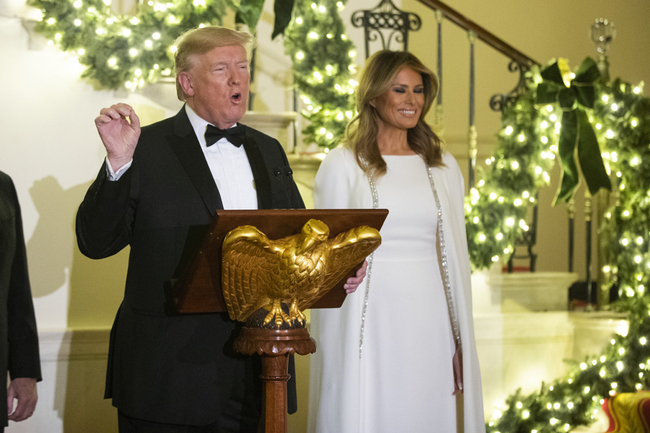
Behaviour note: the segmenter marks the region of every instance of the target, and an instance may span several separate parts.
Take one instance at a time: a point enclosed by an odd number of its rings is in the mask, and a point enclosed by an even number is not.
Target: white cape
[[[363,398],[377,398],[365,396],[360,371],[359,347],[361,320],[366,285],[364,281],[356,293],[348,296],[342,308],[328,311],[312,310],[311,333],[318,345],[317,353],[310,358],[309,433],[377,433],[367,431],[361,410]],[[457,311],[463,349],[464,392],[463,397],[463,430],[459,425],[458,432],[473,433],[485,432],[480,374],[474,332],[470,278],[470,267],[466,236],[464,214],[464,181],[457,163],[451,154],[445,153],[443,160],[445,166],[431,169],[441,206],[450,280]],[[367,177],[358,165],[351,151],[346,148],[337,148],[330,152],[322,164],[316,177],[314,199],[316,208],[372,208],[372,197]],[[415,372],[402,370],[394,374],[418,374]],[[388,399],[399,399],[401,396],[381,396]],[[431,426],[431,431],[435,431],[435,426]]]

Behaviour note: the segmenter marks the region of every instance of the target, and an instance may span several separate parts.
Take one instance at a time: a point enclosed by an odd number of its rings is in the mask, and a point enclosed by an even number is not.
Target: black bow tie
[[[236,127],[223,130],[208,124],[205,132],[206,146],[211,146],[222,138],[225,138],[236,147],[241,147],[245,140],[246,126],[240,123],[238,123]]]

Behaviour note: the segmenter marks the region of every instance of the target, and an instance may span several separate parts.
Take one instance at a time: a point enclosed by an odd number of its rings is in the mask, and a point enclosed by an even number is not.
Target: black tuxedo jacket
[[[35,317],[28,274],[27,262],[20,207],[14,185],[9,176],[0,171],[0,374],[6,391],[6,372],[9,371],[11,378],[34,378],[41,381],[38,339]],[[0,404],[0,426],[6,426],[8,422],[7,415],[7,399],[5,393]]]
[[[130,245],[131,249],[124,298],[112,327],[105,397],[112,397],[114,406],[128,416],[157,422],[187,425],[202,425],[214,422],[225,412],[241,414],[242,431],[253,431],[259,419],[261,388],[257,358],[236,355],[231,347],[239,325],[224,314],[172,315],[166,308],[165,289],[171,279],[178,276],[198,248],[215,210],[222,208],[221,198],[184,108],[175,116],[143,128],[131,166],[118,181],[109,181],[103,165],[78,210],[76,230],[79,248],[86,256],[97,259],[107,257]],[[254,176],[259,208],[305,208],[293,179],[285,153],[278,141],[248,127],[244,146]]]

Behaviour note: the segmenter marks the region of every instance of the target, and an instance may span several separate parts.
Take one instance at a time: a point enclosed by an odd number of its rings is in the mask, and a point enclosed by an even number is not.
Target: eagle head
[[[329,237],[330,231],[328,226],[320,220],[311,219],[303,226],[297,253],[302,253],[317,245],[327,241]]]

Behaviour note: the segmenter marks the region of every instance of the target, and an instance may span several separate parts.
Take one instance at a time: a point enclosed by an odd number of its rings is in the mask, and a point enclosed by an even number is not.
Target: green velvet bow
[[[594,83],[601,76],[596,63],[593,59],[587,57],[582,63],[572,80],[570,70],[565,59],[561,59],[541,71],[543,82],[537,86],[537,104],[549,104],[558,103],[563,111],[558,151],[562,167],[562,178],[560,187],[554,202],[563,201],[567,202],[571,199],[579,183],[579,172],[576,160],[576,148],[579,164],[590,193],[594,195],[602,188],[611,191],[611,183],[604,165],[596,136],[585,110],[593,109],[596,95]]]

